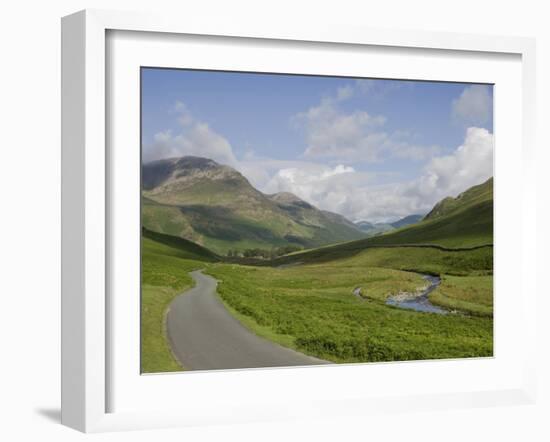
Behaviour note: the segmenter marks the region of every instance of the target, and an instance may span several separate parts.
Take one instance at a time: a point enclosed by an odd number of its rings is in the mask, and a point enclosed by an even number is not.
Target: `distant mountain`
[[[375,224],[367,221],[359,221],[354,224],[361,230],[367,232],[373,229]]]
[[[288,192],[283,192],[266,196],[271,200],[294,221],[300,225],[314,229],[314,234],[313,241],[318,244],[327,244],[336,241],[345,241],[359,238],[364,236],[360,230],[350,221],[343,216],[329,211],[320,210],[293,194]],[[295,238],[296,242],[303,242],[299,238]],[[304,244],[311,244],[307,240]]]
[[[290,193],[266,195],[254,188],[243,175],[234,169],[205,158],[188,156],[157,161],[142,165],[142,225],[149,230],[184,238],[223,254],[230,249],[262,248],[266,249],[291,244],[306,247],[313,247],[341,241],[357,239],[365,236],[353,223],[339,215],[320,210]]]
[[[422,220],[424,216],[415,214],[414,215],[410,215],[391,223],[391,225],[395,228],[399,228],[414,224]]]
[[[364,220],[356,222],[355,225],[369,236],[373,236],[399,228],[419,222],[424,217],[421,215],[409,215],[394,222],[388,223],[374,223]]]
[[[359,221],[354,224],[362,231],[369,236],[374,236],[395,229],[390,223],[372,223],[368,221]]]
[[[355,224],[343,216],[339,214],[332,212],[324,210],[320,211],[330,220],[336,223],[345,225],[346,226],[355,231],[357,228],[356,224]]]

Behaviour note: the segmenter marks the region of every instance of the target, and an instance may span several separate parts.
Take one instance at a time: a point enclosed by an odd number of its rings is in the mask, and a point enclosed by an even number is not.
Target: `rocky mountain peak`
[[[203,178],[214,180],[234,179],[241,180],[246,180],[243,176],[234,169],[228,166],[222,165],[211,159],[193,156],[184,156],[184,157],[164,159],[145,164],[142,169],[142,182],[144,190],[150,190],[165,184],[176,181],[184,181]]]
[[[278,192],[280,193],[276,193],[269,196],[272,200],[283,203],[290,203],[302,201],[299,197],[292,193],[288,192]]]

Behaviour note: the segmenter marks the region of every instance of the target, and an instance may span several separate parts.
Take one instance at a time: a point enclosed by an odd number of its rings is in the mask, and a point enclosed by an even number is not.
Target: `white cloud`
[[[409,143],[402,133],[385,131],[384,126],[386,122],[386,117],[380,115],[374,116],[362,110],[358,110],[346,113],[340,110],[336,104],[339,99],[324,98],[319,104],[295,116],[294,120],[305,132],[307,147],[304,153],[305,158],[314,158],[318,157],[331,158],[343,162],[376,162],[388,157],[394,157],[418,160],[429,158],[435,153],[439,152],[439,148],[435,146],[422,146]],[[338,97],[343,95],[338,91]]]
[[[205,157],[212,159],[223,164],[234,166],[238,163],[234,155],[230,144],[225,138],[214,131],[205,123],[194,123],[190,129],[183,134],[173,135],[171,131],[160,132],[155,135],[153,143],[144,147],[143,158],[144,162],[167,158],[189,155]]]
[[[451,195],[455,196],[467,188],[484,181],[493,175],[493,134],[483,128],[471,127],[466,130],[465,142],[450,155],[433,158],[426,168],[426,172],[421,178],[418,185],[423,193],[437,193],[441,196]]]
[[[419,208],[398,194],[398,186],[392,185],[375,185],[377,174],[371,173],[359,172],[350,167],[343,165],[332,167],[318,165],[307,168],[291,168],[279,170],[268,183],[264,190],[268,193],[283,192],[291,192],[319,208],[341,214],[352,220],[366,219],[375,221],[407,215],[416,212]]]
[[[206,157],[227,165],[236,166],[238,162],[235,156],[231,145],[229,141],[209,127],[206,123],[195,120],[191,113],[185,104],[178,101],[173,108],[178,115],[178,121],[182,127],[183,132],[175,135],[169,130],[155,134],[154,138],[152,143],[144,146],[143,155],[143,161],[146,162],[161,159],[190,155]]]
[[[493,105],[490,92],[490,86],[486,85],[470,85],[465,87],[459,98],[452,101],[452,115],[454,120],[469,125],[481,125],[489,122],[492,116],[492,107]]]
[[[464,142],[452,154],[433,158],[427,165],[422,175],[417,179],[411,181],[377,185],[374,181],[375,175],[359,172],[350,167],[339,165],[333,168],[312,164],[298,168],[294,167],[281,169],[272,177],[263,190],[270,193],[285,191],[291,192],[322,209],[339,213],[354,221],[362,219],[377,221],[391,220],[415,213],[425,213],[431,209],[435,203],[447,196],[455,196],[470,187],[486,180],[493,174],[493,135],[484,129],[472,127],[467,130]]]
[[[344,161],[335,162],[332,166],[315,162],[320,153],[315,151],[304,160],[278,160],[256,156],[253,151],[248,151],[242,159],[237,159],[228,140],[216,132],[205,123],[195,120],[183,103],[176,104],[175,109],[178,113],[182,131],[177,134],[167,131],[157,133],[152,143],[144,147],[144,161],[187,155],[207,157],[219,162],[234,167],[250,180],[253,186],[265,193],[291,192],[319,208],[339,213],[354,221],[362,219],[373,221],[391,220],[414,213],[427,213],[436,202],[447,196],[454,196],[472,186],[483,182],[493,174],[493,135],[485,129],[474,127],[467,128],[464,143],[449,155],[437,156],[439,149],[407,144],[407,134],[389,134],[379,129],[386,123],[383,117],[374,117],[362,111],[345,114],[338,111],[332,100],[327,99],[299,116],[301,123],[307,125],[310,142],[326,156],[336,152],[335,157],[346,159],[363,158],[369,153],[374,158],[380,157],[381,149],[393,157],[412,158],[430,158],[420,177],[410,181],[381,184],[380,177],[387,178],[388,174],[361,172]]]
[[[349,194],[359,179],[363,184],[373,180],[374,175],[355,171],[354,168],[340,164],[334,167],[312,163],[308,163],[299,167],[284,168],[277,171],[263,189],[265,193],[291,192],[319,208],[341,213],[341,209],[346,203]]]
[[[330,167],[320,164],[314,162],[298,160],[281,160],[257,156],[253,151],[248,151],[240,160],[236,167],[241,173],[249,179],[253,186],[266,193],[275,193],[279,187],[274,185],[274,178],[280,170],[295,169],[311,172],[320,173],[327,170],[332,170]]]
[[[402,216],[413,213],[424,213],[430,210],[435,203],[448,196],[455,196],[467,189],[485,181],[493,175],[493,135],[484,128],[471,127],[467,129],[464,142],[452,154],[433,158],[426,166],[422,175],[418,178],[408,183],[402,183],[370,189],[369,193],[372,199],[383,204],[373,204],[367,201],[363,209],[351,215],[363,219],[376,218],[383,219],[391,215],[396,216]]]
[[[362,110],[347,114],[340,113],[330,100],[325,99],[320,104],[297,116],[305,125],[307,146],[304,155],[308,157],[320,156],[331,157],[341,157],[348,159],[360,156],[366,161],[374,161],[378,158],[380,145],[386,135],[382,133],[376,133],[373,129],[384,124],[385,118],[378,116],[372,116]]]
[[[422,161],[433,157],[441,152],[441,147],[434,145],[428,146],[411,144],[406,141],[402,141],[393,133],[386,141],[383,147],[390,155],[396,158],[407,159],[415,161]]]

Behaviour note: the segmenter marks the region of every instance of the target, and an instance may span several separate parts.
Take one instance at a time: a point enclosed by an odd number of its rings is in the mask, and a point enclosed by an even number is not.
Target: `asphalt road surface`
[[[172,351],[179,361],[186,369],[198,370],[273,367],[327,364],[328,362],[288,349],[257,336],[246,328],[228,312],[216,293],[217,280],[199,271],[189,273],[196,282],[196,286],[175,298],[170,305],[167,315],[167,331]]]

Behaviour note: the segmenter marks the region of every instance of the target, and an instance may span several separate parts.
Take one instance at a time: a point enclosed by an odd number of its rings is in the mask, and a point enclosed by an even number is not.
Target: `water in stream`
[[[450,312],[433,304],[429,301],[429,295],[434,289],[438,287],[441,282],[440,278],[436,276],[426,275],[422,277],[430,283],[427,288],[417,296],[402,296],[398,295],[387,298],[386,304],[396,306],[401,308],[410,309],[422,312],[427,312],[441,314],[447,314]]]

